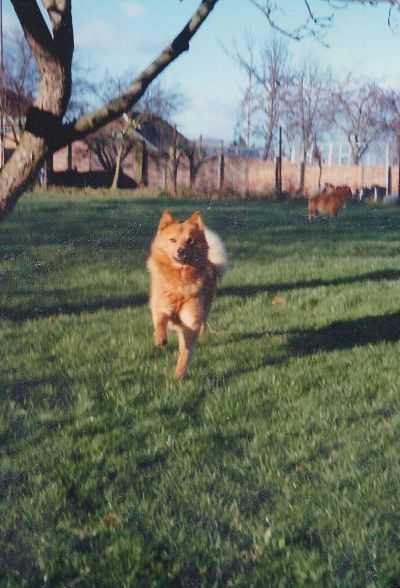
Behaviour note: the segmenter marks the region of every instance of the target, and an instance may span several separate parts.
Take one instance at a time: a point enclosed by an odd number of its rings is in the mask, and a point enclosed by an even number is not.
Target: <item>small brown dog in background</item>
[[[205,330],[207,317],[216,291],[218,278],[222,277],[227,264],[227,258],[225,248],[220,238],[204,225],[200,212],[196,212],[183,222],[174,219],[169,211],[165,211],[161,217],[156,235],[151,245],[150,255],[147,262],[147,267],[150,273],[150,305],[154,329],[154,339],[157,346],[167,344],[167,328],[177,331],[178,337],[179,352],[175,375],[179,379],[185,376],[199,334]]]
[[[338,186],[334,188],[310,198],[308,204],[308,218],[310,222],[319,214],[324,214],[332,217],[336,217],[339,210],[344,206],[347,199],[352,196],[352,192],[349,186],[343,185],[345,186]]]

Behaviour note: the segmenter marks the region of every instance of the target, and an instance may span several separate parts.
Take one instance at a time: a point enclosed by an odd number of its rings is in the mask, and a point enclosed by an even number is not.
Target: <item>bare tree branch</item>
[[[272,0],[249,0],[266,18],[270,26],[281,34],[292,39],[299,41],[308,35],[317,38],[322,44],[327,45],[323,39],[325,31],[333,24],[334,14],[323,16],[316,16],[310,4],[309,0],[303,0],[306,12],[306,17],[304,22],[294,29],[290,30],[279,24],[276,15],[278,11],[278,5]]]
[[[1,171],[0,198],[0,220],[11,210],[48,155],[73,140],[84,137],[116,119],[131,108],[140,99],[151,82],[170,64],[185,51],[187,51],[191,40],[219,0],[202,0],[199,7],[187,24],[175,38],[147,68],[134,80],[125,93],[116,97],[102,107],[79,118],[75,122],[68,124],[62,123],[71,94],[71,68],[74,45],[71,6],[71,0],[42,0],[48,12],[52,28],[50,32],[38,7],[36,0],[11,0],[37,62],[41,77],[38,94],[33,107],[28,114],[26,127],[19,144],[13,155]]]
[[[199,8],[179,34],[175,38],[145,70],[134,80],[125,93],[117,97],[98,109],[81,117],[67,128],[60,139],[61,144],[84,137],[89,133],[95,131],[109,122],[113,121],[125,112],[129,111],[142,96],[152,81],[185,51],[189,50],[189,43],[198,30],[215,6],[218,0],[203,0]]]

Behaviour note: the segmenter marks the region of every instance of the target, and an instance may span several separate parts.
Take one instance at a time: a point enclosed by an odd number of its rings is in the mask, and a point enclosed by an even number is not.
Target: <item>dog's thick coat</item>
[[[154,329],[154,339],[157,346],[167,344],[167,329],[171,328],[177,331],[178,337],[179,353],[175,373],[178,379],[185,376],[199,334],[204,331],[211,304],[216,292],[217,280],[223,275],[227,262],[225,248],[220,238],[205,226],[200,213],[195,211],[184,223],[174,219],[169,211],[165,211],[161,217],[156,235],[151,245],[150,255],[147,262],[147,267],[150,273],[150,305]]]
[[[340,208],[341,208],[345,205],[346,199],[352,195],[350,187],[346,186],[339,186],[322,193],[309,199],[308,206],[308,217],[311,222],[318,214],[325,214],[335,218]]]

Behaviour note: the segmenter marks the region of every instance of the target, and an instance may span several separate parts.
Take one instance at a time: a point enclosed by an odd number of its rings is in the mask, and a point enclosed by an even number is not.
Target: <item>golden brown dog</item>
[[[147,267],[150,273],[150,305],[154,329],[154,339],[157,346],[167,344],[167,329],[171,328],[177,331],[178,337],[179,353],[175,373],[179,379],[185,376],[199,334],[204,331],[208,314],[216,291],[218,277],[222,277],[227,261],[224,245],[218,236],[204,225],[200,212],[196,212],[183,222],[174,219],[169,211],[165,211],[161,217],[156,235],[151,245],[150,255],[147,262]]]
[[[310,222],[319,214],[325,214],[332,217],[336,217],[339,210],[341,208],[345,205],[347,198],[352,196],[352,192],[350,186],[339,186],[326,192],[318,194],[319,195],[310,198],[308,204],[308,217]]]

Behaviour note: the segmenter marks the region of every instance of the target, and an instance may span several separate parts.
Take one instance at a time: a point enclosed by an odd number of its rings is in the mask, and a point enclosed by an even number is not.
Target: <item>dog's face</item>
[[[352,196],[352,190],[350,186],[346,185],[340,185],[342,186],[337,186],[335,189],[336,192],[341,195],[345,198],[351,198]]]
[[[176,267],[188,265],[198,266],[202,265],[206,262],[208,247],[204,232],[204,224],[200,213],[196,212],[184,221],[175,220],[167,210],[161,217],[155,241],[155,246],[168,256],[170,263]]]

